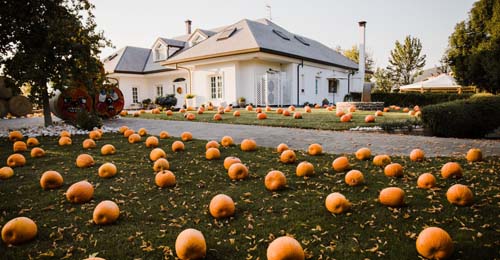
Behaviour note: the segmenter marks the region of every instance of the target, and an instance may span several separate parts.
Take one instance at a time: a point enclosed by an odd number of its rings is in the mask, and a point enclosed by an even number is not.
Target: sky
[[[290,31],[316,40],[332,48],[339,46],[346,49],[358,44],[360,40],[358,22],[362,20],[367,21],[366,32],[366,50],[375,60],[375,67],[387,67],[390,53],[398,39],[401,43],[407,35],[419,38],[423,46],[422,53],[427,55],[425,69],[437,66],[448,44],[448,39],[457,23],[466,19],[475,0],[310,0],[306,1],[290,0],[192,0],[188,1],[170,0],[92,0],[96,7],[94,13],[98,29],[104,31],[104,35],[111,40],[116,49],[106,48],[102,50],[101,57],[106,57],[115,50],[128,46],[151,48],[157,37],[172,37],[185,34],[185,20],[191,19],[193,28],[209,29],[232,24],[244,18],[251,19],[269,18],[267,5],[271,6],[272,21]]]

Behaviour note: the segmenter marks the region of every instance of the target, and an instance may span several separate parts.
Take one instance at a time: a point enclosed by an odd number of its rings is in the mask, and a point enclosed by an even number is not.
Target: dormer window
[[[198,29],[189,37],[188,42],[190,47],[194,46],[202,41],[206,40],[209,37],[200,30]]]
[[[154,51],[154,60],[157,61],[161,61],[167,59],[167,47],[160,43],[159,43],[155,46]]]

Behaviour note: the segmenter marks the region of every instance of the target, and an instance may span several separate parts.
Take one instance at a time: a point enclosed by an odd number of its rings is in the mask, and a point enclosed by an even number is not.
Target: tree
[[[110,42],[104,38],[102,32],[95,32],[96,26],[92,12],[94,6],[87,0],[27,0],[25,1],[2,1],[0,7],[0,40],[0,47],[1,63],[4,67],[4,72],[7,77],[15,81],[18,86],[25,84],[31,85],[31,98],[43,106],[45,123],[46,127],[52,124],[49,103],[48,82],[57,90],[65,86],[82,85],[88,88],[91,94],[93,86],[104,79],[102,64],[98,58],[101,47],[110,46]]]
[[[383,68],[377,68],[373,76],[373,78],[375,81],[375,85],[374,92],[382,92],[386,93],[390,92],[392,87],[395,84],[392,80],[392,76],[391,76],[389,71]]]
[[[451,68],[459,84],[467,86],[474,85],[481,89],[494,93],[500,93],[500,2],[497,0],[481,0],[476,2],[470,12],[467,20],[459,22],[455,27],[455,30],[449,38],[449,46],[446,53],[447,61]]]
[[[422,46],[421,41],[417,38],[412,38],[409,34],[405,39],[403,45],[398,41],[395,42],[395,48],[391,51],[389,61],[389,65],[387,69],[393,77],[393,81],[397,84],[401,85],[405,85],[413,83],[416,77],[422,73],[422,70],[425,65],[425,61],[426,55],[421,55]]]
[[[342,54],[353,61],[357,63],[359,63],[359,50],[357,45],[354,45],[349,49],[342,50]],[[367,53],[365,53],[365,70],[372,71],[374,65],[374,61],[371,54]],[[365,82],[369,82],[372,76],[372,75],[367,73],[366,75],[365,73]]]

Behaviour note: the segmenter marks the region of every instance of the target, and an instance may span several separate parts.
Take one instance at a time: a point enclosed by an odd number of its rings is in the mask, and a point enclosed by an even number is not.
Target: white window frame
[[[156,93],[157,97],[161,97],[164,96],[164,89],[162,84],[156,84]]]
[[[223,99],[224,93],[224,82],[223,75],[221,74],[213,74],[208,77],[208,85],[209,89],[210,97],[213,100],[219,99]]]
[[[320,77],[315,77],[315,95],[318,95],[319,93]]]
[[[132,102],[135,103],[139,103],[138,100],[139,100],[138,97],[138,87],[132,87]]]
[[[328,93],[331,94],[335,94],[339,91],[338,90],[340,83],[339,79],[338,79],[330,78],[332,79],[328,79]],[[335,86],[332,93],[331,90],[333,89],[330,89],[330,83],[331,81],[335,81]]]

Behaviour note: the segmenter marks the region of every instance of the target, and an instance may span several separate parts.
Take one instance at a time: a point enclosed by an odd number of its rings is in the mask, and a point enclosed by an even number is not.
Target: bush
[[[462,99],[468,99],[473,95],[469,93],[460,94],[450,93],[372,93],[371,96],[372,101],[377,102],[384,102],[384,106],[396,105],[403,107],[412,107],[416,105],[422,106],[430,105]]]
[[[169,109],[177,104],[177,99],[174,94],[171,94],[164,97],[157,97],[155,101],[155,104],[157,104],[165,108],[167,108]]]
[[[78,112],[75,122],[72,122],[74,126],[80,129],[89,130],[89,131],[94,129],[95,128],[100,128],[103,124],[102,119],[94,112],[90,112],[90,113],[85,110],[81,110],[83,111]]]
[[[433,105],[427,106],[422,109],[422,121],[425,127],[434,135],[448,137],[471,138],[480,138],[500,127],[500,96],[492,96],[490,97],[481,97],[465,100],[460,100]]]

